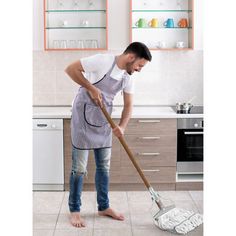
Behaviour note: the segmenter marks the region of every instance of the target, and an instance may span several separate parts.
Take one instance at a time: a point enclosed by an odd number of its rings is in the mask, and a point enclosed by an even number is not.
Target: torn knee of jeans
[[[72,175],[83,176],[81,175],[87,176],[87,171],[78,171],[80,170],[76,171],[72,170]]]

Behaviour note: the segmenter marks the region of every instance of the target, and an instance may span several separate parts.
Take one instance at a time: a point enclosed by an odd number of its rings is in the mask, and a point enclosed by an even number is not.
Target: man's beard
[[[135,61],[135,59],[133,62],[127,63],[126,68],[127,73],[130,75],[132,75],[133,71],[132,72],[132,67]]]

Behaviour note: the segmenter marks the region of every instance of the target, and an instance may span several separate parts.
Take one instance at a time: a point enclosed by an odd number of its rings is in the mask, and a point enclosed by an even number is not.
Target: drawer
[[[128,124],[125,133],[128,134],[141,134],[141,135],[145,134],[172,135],[176,135],[177,129],[177,123],[176,119],[131,119]]]
[[[130,149],[135,158],[135,159],[142,167],[163,166],[176,166],[176,158],[177,160],[176,151],[176,147],[167,148],[165,147],[158,147],[152,148],[154,147],[148,148],[149,147],[141,148],[133,148],[131,147]],[[133,165],[130,159],[125,150],[121,150],[121,166],[129,166]]]
[[[145,176],[150,183],[175,183],[176,177],[176,168],[174,167],[153,167],[149,168],[141,168]],[[143,183],[142,179],[141,178],[138,173],[134,167],[121,167],[121,182],[126,183]]]
[[[160,146],[176,147],[177,143],[177,136],[175,135],[159,135],[158,133],[154,135],[125,135],[125,140],[127,143],[129,147],[162,147]]]

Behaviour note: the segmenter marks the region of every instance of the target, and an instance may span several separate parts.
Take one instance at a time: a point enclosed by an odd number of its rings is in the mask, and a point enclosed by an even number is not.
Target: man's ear
[[[135,61],[136,57],[137,56],[133,53],[129,53],[128,55],[128,59],[130,63],[131,62]]]

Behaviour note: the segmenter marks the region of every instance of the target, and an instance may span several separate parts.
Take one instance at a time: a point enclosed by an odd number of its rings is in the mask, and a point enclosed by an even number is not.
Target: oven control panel
[[[203,129],[203,118],[179,118],[181,119],[177,119],[177,128],[180,129]]]

